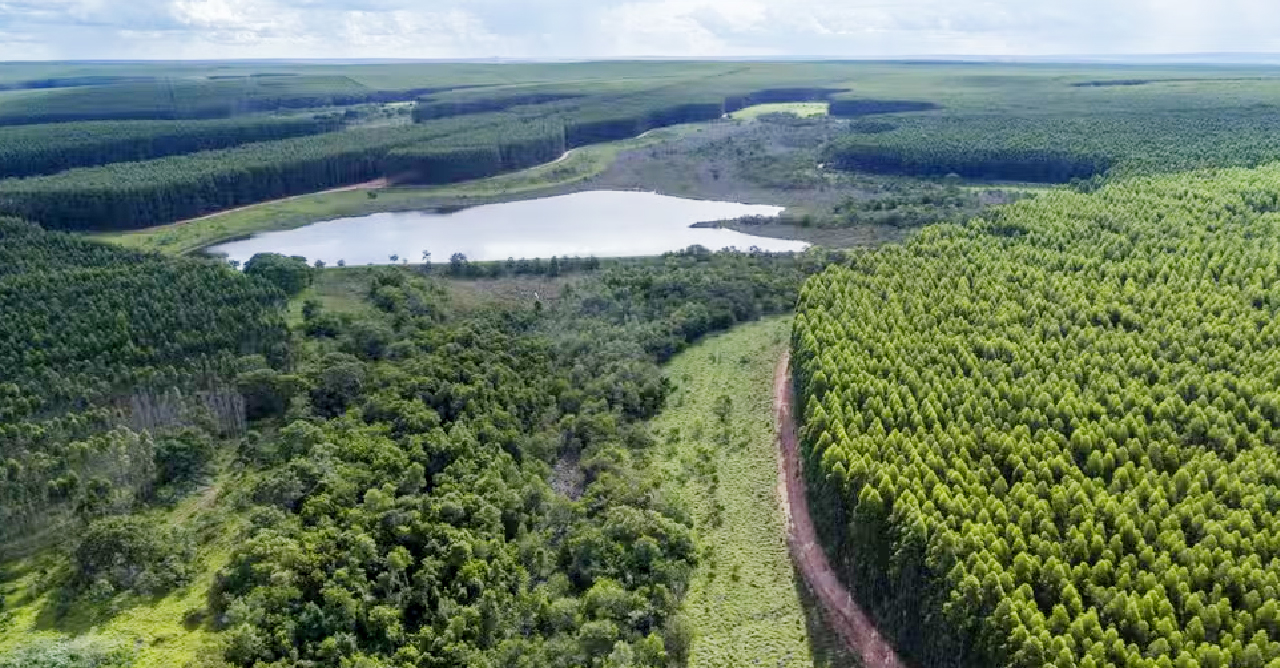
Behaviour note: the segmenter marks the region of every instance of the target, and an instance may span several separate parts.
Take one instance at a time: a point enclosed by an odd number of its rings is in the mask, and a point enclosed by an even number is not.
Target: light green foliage
[[[801,102],[799,103],[776,103],[755,105],[729,113],[731,118],[743,120],[754,120],[763,115],[781,113],[793,114],[802,117],[825,116],[828,112],[828,104],[817,102]]]
[[[771,400],[774,369],[789,339],[791,318],[779,318],[748,324],[706,340],[674,358],[664,371],[676,388],[666,408],[649,426],[658,440],[657,451],[666,484],[663,492],[689,500],[704,554],[682,608],[691,636],[689,668],[724,668],[755,665],[786,667],[844,665],[844,660],[813,651],[833,639],[817,619],[817,610],[806,610],[801,591],[803,586],[791,564],[785,537],[785,521],[777,497],[778,473]]]
[[[131,668],[136,652],[121,642],[114,642],[93,636],[83,636],[78,638],[66,640],[49,638],[32,640],[20,646],[7,656],[0,656],[0,668]]]
[[[794,339],[805,421],[803,436],[823,530],[856,589],[913,660],[933,666],[1261,666],[1280,659],[1280,452],[1280,397],[1276,396],[1280,297],[1280,165],[1130,180],[1087,194],[1055,190],[966,225],[929,227],[909,244],[864,254],[809,281],[803,290]]]

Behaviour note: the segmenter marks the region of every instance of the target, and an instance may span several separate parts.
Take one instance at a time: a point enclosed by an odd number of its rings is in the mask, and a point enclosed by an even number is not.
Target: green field
[[[785,538],[785,520],[777,498],[778,479],[771,404],[773,371],[790,338],[790,317],[750,323],[704,341],[669,362],[665,374],[678,387],[664,411],[651,425],[661,444],[658,450],[668,483],[665,493],[686,497],[694,511],[704,554],[682,608],[696,629],[689,668],[727,668],[733,666],[803,667],[852,665],[848,656],[832,650],[832,638],[806,602],[802,583],[792,567]]]
[[[224,241],[261,232],[296,228],[318,221],[383,212],[420,210],[443,205],[452,206],[490,203],[533,196],[539,192],[580,183],[605,171],[623,151],[653,146],[701,130],[698,124],[662,128],[636,138],[572,149],[562,160],[516,172],[453,185],[422,187],[393,187],[378,189],[375,197],[370,197],[370,190],[344,190],[307,195],[255,205],[194,220],[135,231],[93,235],[98,239],[132,248],[175,254],[184,254]]]
[[[190,584],[157,599],[125,594],[100,603],[77,602],[64,616],[56,616],[58,589],[48,585],[48,579],[65,567],[66,558],[57,547],[25,559],[0,565],[0,597],[6,604],[0,617],[0,660],[16,649],[38,639],[56,640],[74,638],[81,642],[131,648],[129,668],[170,668],[186,666],[206,655],[218,652],[216,633],[203,623],[188,623],[187,612],[205,610],[216,572],[227,563],[239,525],[234,519],[228,522],[214,505],[221,485],[215,483],[170,510],[156,513],[164,522],[215,525],[219,521],[226,522],[217,536],[199,550],[197,571]]]
[[[828,114],[828,103],[815,103],[803,102],[801,103],[776,103],[755,105],[728,114],[731,118],[745,120],[753,120],[764,114],[779,113],[791,113],[801,117],[824,116]]]

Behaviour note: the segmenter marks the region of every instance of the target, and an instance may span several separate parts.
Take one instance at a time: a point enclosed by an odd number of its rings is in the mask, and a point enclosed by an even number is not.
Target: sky
[[[575,59],[637,57],[760,57],[781,56],[888,57],[943,55],[1036,56],[1249,52],[1280,52],[1280,2],[1271,0],[765,0],[0,0],[0,60],[61,59],[217,59],[240,58]]]

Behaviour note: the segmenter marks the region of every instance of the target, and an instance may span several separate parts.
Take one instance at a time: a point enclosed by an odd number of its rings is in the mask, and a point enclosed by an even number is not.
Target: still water
[[[697,244],[715,250],[730,246],[745,250],[752,246],[771,251],[801,251],[809,245],[804,242],[757,237],[725,229],[689,228],[690,224],[748,216],[776,216],[784,210],[778,207],[691,200],[640,192],[594,191],[555,197],[475,207],[447,214],[417,212],[389,213],[319,222],[297,229],[260,234],[249,239],[215,246],[208,250],[244,262],[257,253],[270,252],[302,256],[313,262],[320,259],[332,266],[341,260],[350,265],[421,262],[425,250],[434,262],[447,262],[454,253],[462,253],[470,260],[490,261],[514,258],[653,256]]]

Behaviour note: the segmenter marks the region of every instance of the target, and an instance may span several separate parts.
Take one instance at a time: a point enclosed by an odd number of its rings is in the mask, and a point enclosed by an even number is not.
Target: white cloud
[[[1280,50],[1280,6],[1270,0],[1089,0],[1037,4],[1023,0],[0,0],[0,58],[257,57],[575,57],[785,55],[843,56],[1081,54]]]

